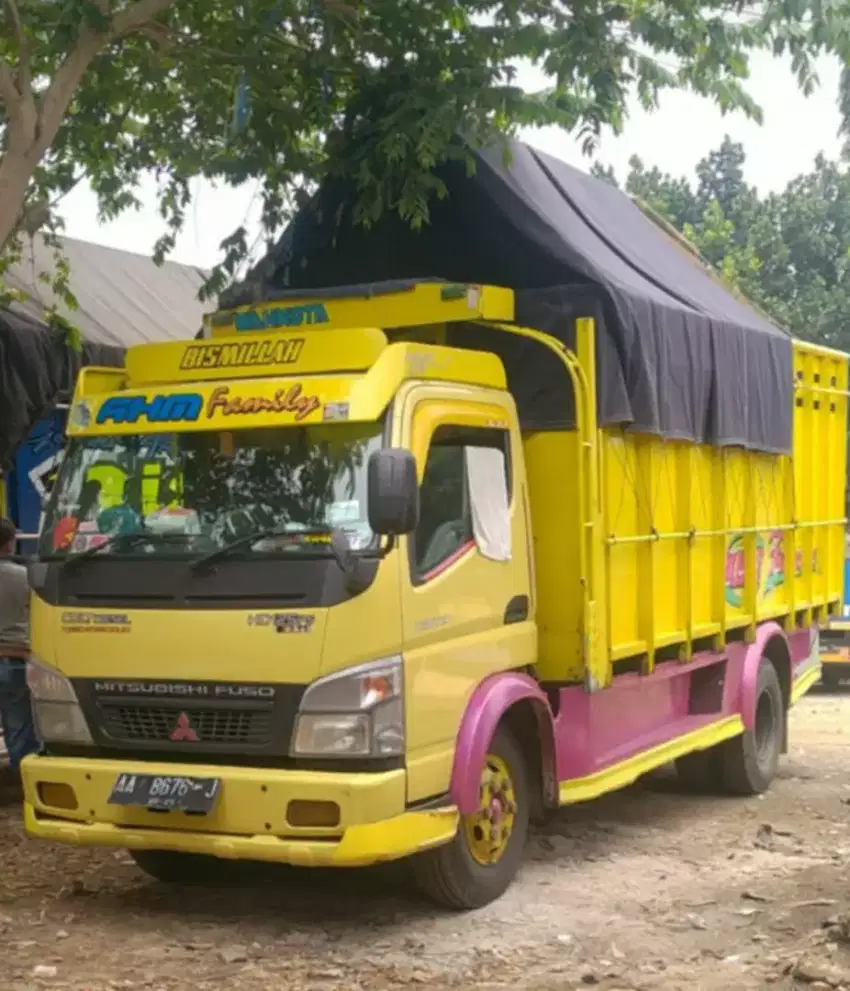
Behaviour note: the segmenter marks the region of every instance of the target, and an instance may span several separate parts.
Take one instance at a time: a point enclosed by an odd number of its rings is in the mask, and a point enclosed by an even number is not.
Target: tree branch
[[[72,50],[60,66],[42,100],[40,120],[42,131],[50,134],[47,144],[51,142],[84,75],[94,58],[111,41],[132,33],[151,21],[168,8],[175,0],[137,0],[115,14],[106,33],[97,32],[89,27],[83,27]]]
[[[112,19],[111,33],[112,37],[122,37],[135,31],[144,25],[152,21],[171,6],[174,0],[137,0],[115,14]]]
[[[89,27],[85,27],[81,30],[73,47],[58,68],[41,100],[39,119],[39,143],[43,144],[43,149],[39,151],[38,158],[52,142],[77,89],[92,61],[107,42],[107,36],[97,33]]]
[[[20,97],[15,82],[14,75],[10,66],[4,59],[0,58],[0,101],[6,106],[8,114],[11,115],[13,106],[19,101]]]
[[[33,99],[31,84],[31,63],[29,45],[25,32],[16,0],[5,0],[5,5],[8,10],[18,48],[18,89],[23,97]]]

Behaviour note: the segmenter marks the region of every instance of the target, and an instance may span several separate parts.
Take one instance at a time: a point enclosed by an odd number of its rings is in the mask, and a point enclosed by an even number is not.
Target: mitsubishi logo
[[[170,735],[170,740],[174,742],[199,742],[199,737],[195,730],[192,728],[190,720],[187,714],[184,712],[179,715],[175,728]]]

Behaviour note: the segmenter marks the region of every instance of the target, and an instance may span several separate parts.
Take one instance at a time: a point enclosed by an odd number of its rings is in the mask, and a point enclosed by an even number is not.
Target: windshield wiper
[[[226,545],[197,559],[190,564],[190,569],[195,572],[207,570],[210,566],[239,550],[265,539],[286,536],[308,536],[318,534],[326,534],[330,536],[329,547],[331,553],[346,578],[346,586],[352,592],[365,590],[369,583],[362,574],[359,558],[352,552],[344,533],[338,528],[323,524],[312,524],[295,531],[282,527],[262,529],[235,539]]]
[[[282,536],[287,536],[291,531],[280,527],[257,530],[237,538],[227,544],[192,561],[189,566],[192,571],[204,571],[218,561],[223,559],[238,550],[247,547],[264,539],[269,539]]]
[[[65,570],[97,555],[108,548],[131,547],[137,544],[152,543],[172,543],[174,538],[182,539],[186,536],[182,534],[160,534],[150,531],[144,530],[113,534],[104,541],[79,552],[68,555],[61,563],[61,569]]]

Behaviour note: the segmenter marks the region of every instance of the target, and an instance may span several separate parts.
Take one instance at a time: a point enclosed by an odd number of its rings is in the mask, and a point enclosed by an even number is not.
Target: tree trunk
[[[8,71],[3,79],[2,95],[7,117],[6,148],[0,159],[0,254],[4,250],[18,226],[31,179],[42,158],[52,145],[75,93],[91,62],[107,42],[107,36],[97,34],[88,28],[83,28],[74,46],[58,69],[48,88],[38,100],[28,84],[19,85],[10,79]]]
[[[131,34],[163,13],[175,0],[135,0],[114,14],[108,31],[98,32],[87,26],[82,27],[71,50],[57,70],[47,89],[36,99],[31,86],[27,67],[19,71],[17,80],[7,63],[0,58],[0,105],[5,106],[7,123],[6,149],[0,156],[0,255],[13,235],[20,221],[27,192],[34,172],[55,139],[73,97],[92,61],[110,43]]]
[[[30,181],[40,159],[40,155],[27,154],[25,148],[16,148],[11,146],[0,159],[0,254],[15,232],[19,222]]]

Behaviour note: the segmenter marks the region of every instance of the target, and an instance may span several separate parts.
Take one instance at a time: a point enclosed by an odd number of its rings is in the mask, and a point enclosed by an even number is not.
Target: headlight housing
[[[403,683],[403,659],[399,656],[395,656],[342,671],[321,679],[309,686],[302,699],[293,736],[292,755],[298,757],[331,758],[384,758],[404,755],[405,742]]]
[[[30,660],[27,665],[27,680],[32,700],[33,710],[38,736],[46,743],[93,744],[93,740],[73,687],[69,681],[55,669],[36,660]]]

